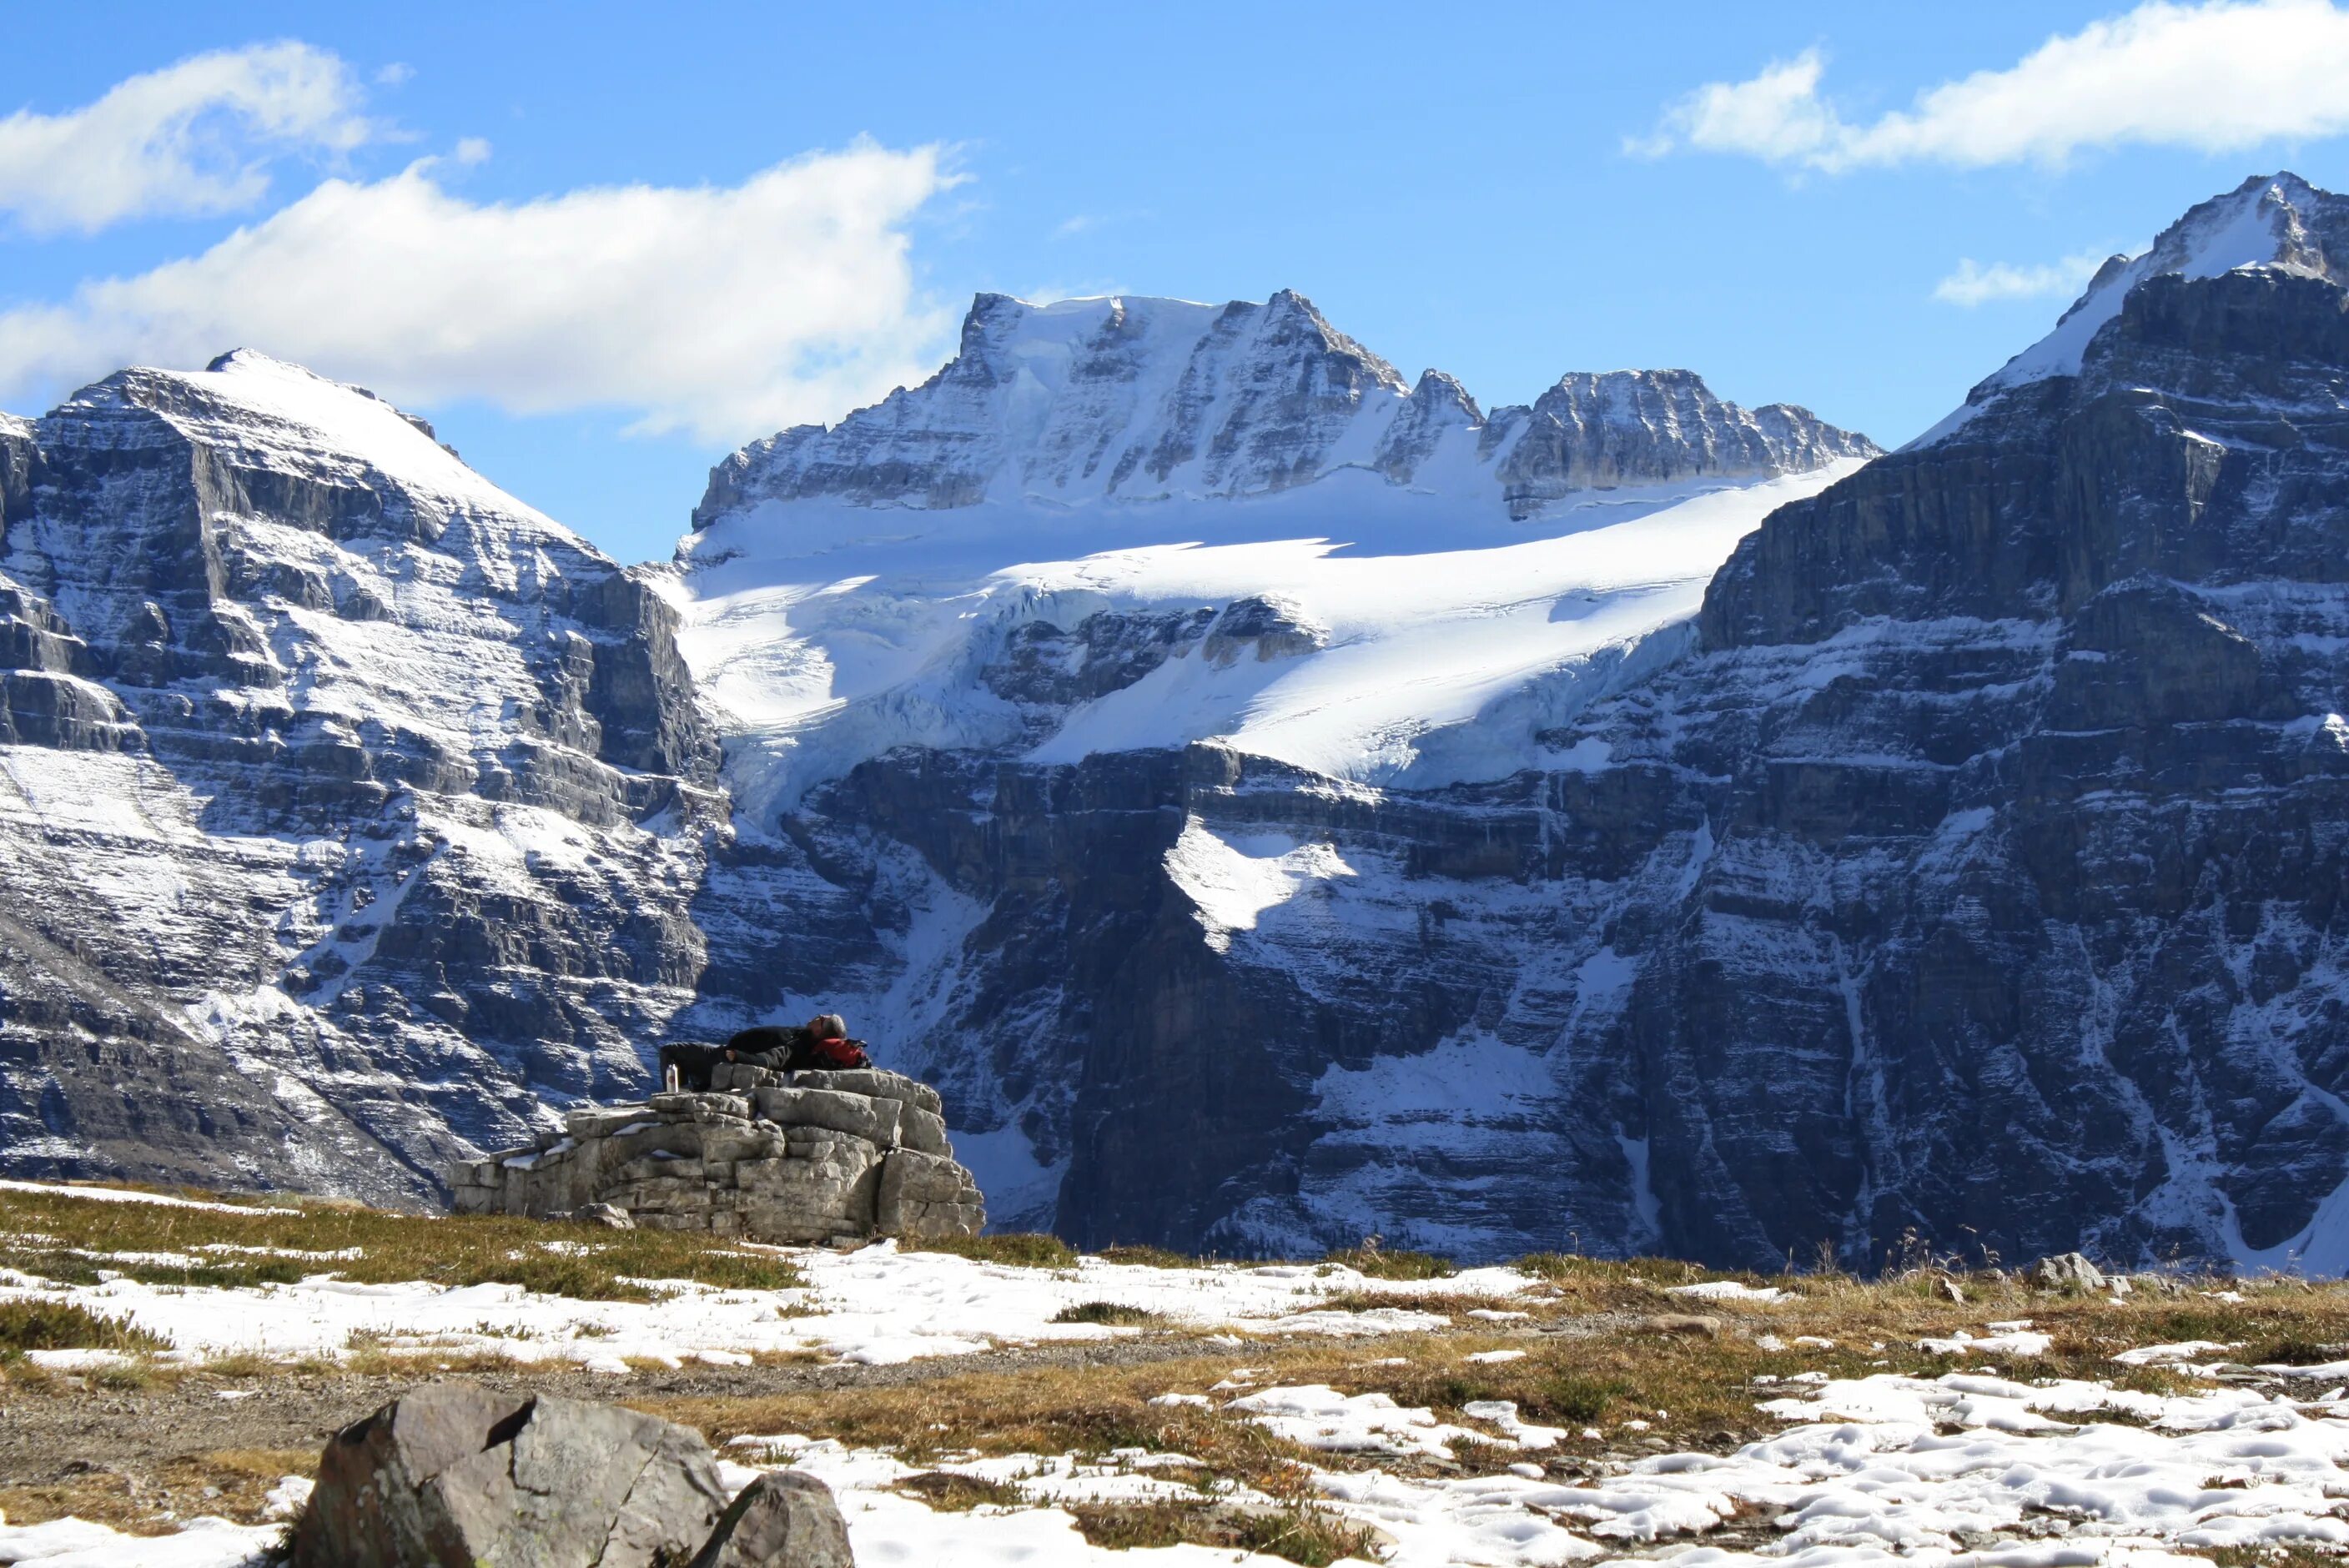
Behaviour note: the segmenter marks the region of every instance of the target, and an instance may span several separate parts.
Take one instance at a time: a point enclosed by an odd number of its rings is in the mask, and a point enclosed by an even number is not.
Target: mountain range
[[[1552,1248],[1872,1266],[1896,1245],[2349,1268],[2349,985],[2343,973],[2349,792],[2349,201],[2282,174],[2247,181],[2105,267],[2054,328],[1898,453],[1785,405],[1742,409],[1683,370],[1568,374],[1530,405],[1485,410],[1449,376],[1404,377],[1287,291],[1264,303],[978,298],[944,369],[833,426],[781,431],[719,464],[673,562],[626,569],[468,469],[424,424],[366,393],[243,351],[195,373],[124,370],[0,438],[0,1165],[12,1171],[323,1190],[430,1204],[448,1160],[523,1139],[579,1099],[639,1092],[658,1043],[836,1006],[892,1063],[936,1081],[998,1224],[1227,1253],[1299,1253],[1373,1234],[1469,1258]]]

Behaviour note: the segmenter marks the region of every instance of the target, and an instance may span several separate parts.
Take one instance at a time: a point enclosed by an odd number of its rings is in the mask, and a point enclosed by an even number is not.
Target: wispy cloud
[[[1094,215],[1080,213],[1072,215],[1063,221],[1053,229],[1051,237],[1057,240],[1070,238],[1097,226],[1101,220]]]
[[[270,163],[290,153],[340,155],[372,139],[380,129],[360,113],[361,91],[347,66],[336,56],[295,41],[195,56],[162,69],[128,78],[84,108],[51,116],[21,109],[0,120],[0,210],[34,232],[98,230],[123,220],[145,216],[222,213],[253,207],[268,192]]]
[[[2083,252],[2054,263],[2029,265],[1996,263],[1984,266],[1971,258],[1961,258],[1954,271],[1938,282],[1933,291],[1934,299],[1969,308],[1990,303],[2077,294],[2106,259],[2104,253]]]
[[[794,422],[829,418],[927,373],[954,321],[918,297],[909,260],[908,220],[956,180],[936,147],[900,151],[863,144],[775,166],[734,187],[585,189],[520,204],[474,204],[440,187],[432,159],[378,182],[334,181],[202,253],[129,277],[87,283],[68,299],[0,311],[0,399],[92,377],[129,362],[191,366],[229,347],[244,345],[417,404],[474,397],[521,414],[595,407],[631,411],[641,432],[685,429],[709,442],[730,444]]]
[[[1747,155],[1775,164],[1836,172],[1928,160],[1971,167],[2024,162],[2060,164],[2078,152],[2136,144],[2223,153],[2271,140],[2326,137],[2349,129],[2349,12],[2327,0],[2215,0],[2194,5],[2151,0],[2125,14],[2050,39],[2010,68],[1981,72],[1919,92],[1912,108],[1863,122],[1848,121],[1820,91],[1826,62],[1816,48],[1772,64],[1746,81],[1708,83],[1668,108],[1653,134],[1626,139],[1627,152],[1655,157],[1683,149]]]

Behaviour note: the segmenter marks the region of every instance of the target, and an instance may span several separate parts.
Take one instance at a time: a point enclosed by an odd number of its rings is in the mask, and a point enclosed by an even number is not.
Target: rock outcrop
[[[778,1470],[761,1475],[731,1503],[688,1568],[855,1568],[844,1522],[830,1489],[821,1480],[794,1470]]]
[[[884,1236],[973,1235],[985,1226],[984,1202],[969,1172],[954,1161],[937,1092],[900,1074],[873,1069],[780,1073],[745,1066],[719,1065],[713,1092],[664,1092],[643,1103],[571,1111],[561,1133],[544,1133],[536,1143],[457,1165],[450,1177],[457,1212],[551,1217],[611,1205],[643,1227],[701,1231],[776,1243],[816,1243]]]

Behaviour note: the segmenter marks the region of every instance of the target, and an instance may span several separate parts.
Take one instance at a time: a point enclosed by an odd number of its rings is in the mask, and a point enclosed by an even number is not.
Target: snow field
[[[1775,507],[1811,495],[1858,466],[1847,462],[1761,483],[1654,485],[1599,493],[1524,523],[1392,489],[1367,472],[1345,472],[1275,498],[1061,508],[990,503],[933,514],[815,501],[763,506],[722,520],[690,542],[689,568],[672,588],[685,618],[679,645],[736,742],[729,776],[749,807],[781,803],[896,745],[1006,746],[1020,738],[1020,717],[980,682],[981,668],[1014,630],[1040,619],[1069,630],[1098,611],[1172,612],[1264,596],[1315,634],[1320,646],[1282,656],[1214,660],[1194,646],[1129,686],[1070,709],[1029,759],[1068,764],[1092,753],[1214,740],[1358,783],[1425,785],[1505,776],[1526,764],[1534,730],[1557,725],[1604,689],[1641,638],[1695,612],[1713,572]]]

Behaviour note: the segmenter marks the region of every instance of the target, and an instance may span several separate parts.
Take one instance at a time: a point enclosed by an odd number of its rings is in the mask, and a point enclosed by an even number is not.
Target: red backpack
[[[811,1041],[810,1051],[824,1069],[846,1069],[868,1068],[871,1064],[863,1042],[852,1039],[835,1038]]]

